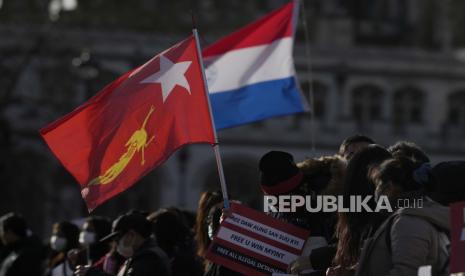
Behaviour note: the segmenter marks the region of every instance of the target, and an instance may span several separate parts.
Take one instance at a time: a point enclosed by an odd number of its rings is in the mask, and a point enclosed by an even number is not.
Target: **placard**
[[[465,272],[465,214],[465,202],[461,202],[450,205],[450,209],[451,233],[451,245],[450,268],[450,273],[456,273]]]
[[[231,209],[232,215],[223,221],[219,228],[206,255],[209,260],[233,270],[248,275],[271,275],[274,273],[286,273],[289,264],[297,258],[301,253],[304,247],[306,241],[310,233],[306,230],[274,218],[270,216],[239,204],[231,203]]]

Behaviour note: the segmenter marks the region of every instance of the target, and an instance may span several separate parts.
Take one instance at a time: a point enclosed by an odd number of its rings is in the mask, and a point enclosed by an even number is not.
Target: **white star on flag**
[[[141,83],[160,83],[164,102],[170,94],[176,85],[178,85],[185,88],[190,95],[190,87],[188,82],[185,76],[185,74],[189,67],[192,62],[189,61],[176,63],[171,62],[169,59],[161,55],[160,58],[160,69],[157,73],[153,74],[141,81]]]

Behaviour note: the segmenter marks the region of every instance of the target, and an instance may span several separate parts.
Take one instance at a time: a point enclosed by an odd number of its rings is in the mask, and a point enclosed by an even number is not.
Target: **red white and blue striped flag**
[[[308,111],[308,106],[301,92],[296,78],[292,53],[295,27],[298,15],[298,2],[293,1],[276,10],[262,18],[227,36],[205,49],[202,54],[206,65],[206,72],[212,108],[214,116],[216,129],[223,129],[253,122],[276,116]]]

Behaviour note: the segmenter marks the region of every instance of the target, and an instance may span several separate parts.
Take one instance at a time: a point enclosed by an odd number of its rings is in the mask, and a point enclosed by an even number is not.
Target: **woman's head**
[[[386,195],[391,201],[393,201],[402,196],[422,195],[425,189],[429,187],[431,176],[431,168],[428,162],[422,164],[416,163],[409,159],[404,157],[399,157],[397,158],[390,159],[382,163],[377,171],[373,175],[373,180],[376,186],[376,196]]]
[[[88,217],[82,227],[82,229],[79,237],[79,241],[81,245],[89,245],[97,243],[101,239],[111,233],[111,222],[107,218],[95,216],[90,216],[92,217]]]
[[[372,145],[368,146],[355,154],[349,162],[347,166],[345,178],[344,191],[344,196],[358,195],[363,196],[374,195],[375,187],[370,176],[374,173],[382,162],[392,157],[390,153],[384,148],[378,145]]]
[[[210,241],[208,237],[208,223],[207,221],[208,213],[213,206],[221,202],[222,202],[222,194],[218,191],[207,191],[203,192],[200,198],[198,207],[195,228],[195,238],[197,245],[197,252],[198,256],[203,257],[209,245]]]
[[[305,185],[313,192],[318,195],[342,195],[343,184],[344,175],[346,167],[346,163],[337,155],[333,156],[325,156],[318,158],[307,159],[297,164],[297,166],[302,172],[304,176],[302,182],[304,183],[301,186]]]
[[[27,237],[28,229],[27,224],[25,220],[21,215],[14,213],[8,213],[0,218],[0,244],[2,243],[6,245],[14,243],[17,241]]]
[[[375,144],[374,140],[366,136],[362,135],[355,135],[345,139],[341,144],[339,149],[339,153],[338,154],[344,159],[348,161],[349,160],[359,151],[371,144]]]
[[[168,255],[168,256],[172,257],[176,254],[177,250],[183,246],[186,242],[190,236],[190,230],[188,224],[183,216],[181,211],[175,208],[171,208],[167,209],[162,209],[156,212],[149,215],[148,220],[152,222],[153,232],[156,238],[159,245]]]
[[[350,160],[347,167],[344,183],[344,188],[343,197],[345,205],[350,203],[350,196],[372,197],[367,204],[370,208],[375,209],[376,203],[374,200],[375,186],[372,180],[371,175],[377,171],[380,164],[387,159],[391,158],[391,154],[385,149],[378,145],[370,145],[355,154]],[[335,262],[337,265],[350,266],[355,264],[359,256],[363,232],[370,228],[377,220],[376,214],[365,212],[350,212],[339,213],[339,217],[336,231],[339,239]]]
[[[407,158],[417,163],[429,163],[430,161],[429,157],[426,154],[419,146],[412,142],[404,141],[400,141],[393,145],[388,148],[388,151],[392,154],[394,158],[403,157]]]
[[[259,162],[260,180],[260,186],[264,194],[279,196],[283,194],[297,194],[304,195],[307,193],[306,189],[302,186],[303,174],[294,161],[293,156],[289,153],[281,151],[271,151],[262,156]]]
[[[52,231],[52,235],[50,239],[50,245],[52,249],[58,252],[66,252],[79,246],[79,228],[74,224],[66,221],[62,221],[64,222],[54,223]]]
[[[221,215],[222,215],[223,202],[220,202],[212,207],[209,211],[207,218],[207,232],[209,240],[212,240],[214,236],[219,228]]]
[[[100,240],[110,234],[111,230],[111,223],[109,219],[102,217],[92,216],[88,217],[82,227],[79,237],[79,243],[84,247],[88,247],[89,252],[88,257],[94,262],[99,260],[103,256],[110,251],[111,247],[110,242],[112,241],[108,240],[100,242]]]

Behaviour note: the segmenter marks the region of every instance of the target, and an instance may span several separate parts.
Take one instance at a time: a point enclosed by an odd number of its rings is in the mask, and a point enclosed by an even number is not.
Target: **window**
[[[364,129],[369,127],[370,123],[376,121],[382,121],[383,99],[383,93],[381,89],[373,85],[363,85],[355,88],[352,92],[352,111],[353,117],[356,121],[360,129]]]
[[[425,97],[423,92],[415,88],[408,87],[400,89],[394,93],[393,106],[393,120],[394,126],[396,131],[402,132],[407,125],[412,124],[419,124],[423,122],[423,109],[425,102]]]
[[[460,129],[465,132],[465,91],[460,91],[454,93],[449,96],[448,102],[449,110],[448,108],[447,125],[454,129]]]
[[[358,0],[354,1],[346,1],[346,4],[351,13],[354,20],[355,37],[356,41],[362,44],[372,44],[393,45],[401,43],[408,38],[408,32],[409,30],[407,22],[408,8],[408,4],[403,0]]]

